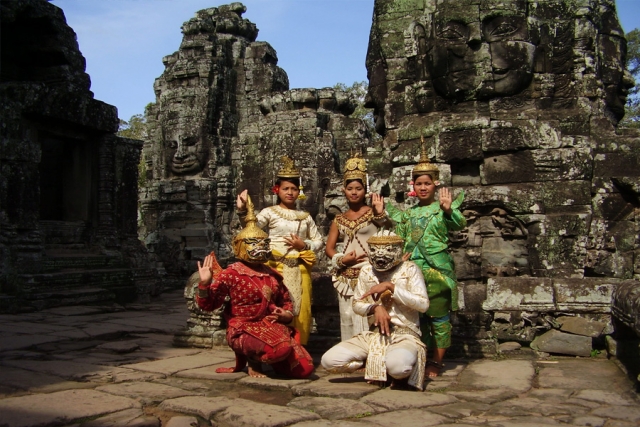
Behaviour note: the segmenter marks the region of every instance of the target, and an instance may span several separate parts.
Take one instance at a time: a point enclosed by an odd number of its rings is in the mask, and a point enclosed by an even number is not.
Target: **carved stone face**
[[[398,265],[402,260],[403,248],[403,244],[369,244],[369,260],[374,270],[381,272],[387,271]]]
[[[175,175],[193,175],[203,170],[207,162],[209,153],[207,145],[202,136],[191,130],[186,126],[170,126],[171,129],[165,133],[165,158],[169,169]]]
[[[526,4],[523,0],[509,3],[509,10],[492,8],[493,1],[484,1],[480,9],[476,2],[464,1],[440,3],[432,17],[432,26],[427,57],[427,62],[435,90],[443,97],[457,100],[488,99],[496,96],[513,95],[527,88],[532,79],[534,59],[536,48],[529,31],[526,13]]]
[[[247,238],[242,240],[242,244],[239,247],[236,253],[236,257],[250,263],[263,263],[267,261],[271,252],[270,245],[270,238],[263,239],[261,238]]]

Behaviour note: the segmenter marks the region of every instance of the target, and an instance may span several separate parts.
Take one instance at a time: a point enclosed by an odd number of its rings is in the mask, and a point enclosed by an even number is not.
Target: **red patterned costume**
[[[295,340],[296,330],[267,317],[278,307],[291,312],[292,306],[288,292],[282,281],[282,276],[274,270],[262,264],[236,262],[215,275],[212,281],[199,283],[200,292],[196,299],[199,306],[204,310],[210,311],[220,307],[228,296],[230,300],[225,309],[224,315],[228,325],[226,335],[228,344],[236,354],[236,366],[234,372],[242,370],[248,362],[263,362],[271,365],[276,373],[294,378],[307,378],[314,370],[312,356]]]

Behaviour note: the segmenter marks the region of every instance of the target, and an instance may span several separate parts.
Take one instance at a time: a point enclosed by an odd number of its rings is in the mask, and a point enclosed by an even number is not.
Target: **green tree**
[[[636,82],[634,86],[629,90],[629,94],[625,108],[625,116],[618,126],[623,127],[640,128],[640,43],[640,29],[636,28],[626,34],[627,44],[627,49],[626,68],[634,78]]]
[[[120,119],[119,128],[117,135],[123,137],[132,139],[145,140],[148,136],[148,132],[146,118],[143,114],[135,114],[127,121]]]
[[[381,136],[376,133],[375,128],[375,124],[373,114],[373,109],[364,107],[365,99],[368,89],[368,84],[365,80],[360,82],[355,82],[349,86],[343,83],[338,83],[332,88],[339,90],[341,90],[349,94],[353,95],[357,102],[356,108],[350,117],[362,119],[365,123],[373,141],[377,141],[381,139]]]
[[[146,118],[146,116],[142,114],[135,114],[127,121],[120,119],[119,128],[117,135],[126,138],[141,140],[145,141],[148,137],[148,128]],[[147,168],[146,163],[143,152],[140,157],[140,161],[138,165],[138,188],[146,186]]]

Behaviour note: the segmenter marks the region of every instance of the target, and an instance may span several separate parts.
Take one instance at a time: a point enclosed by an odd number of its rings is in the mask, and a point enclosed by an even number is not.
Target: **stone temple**
[[[640,338],[640,134],[618,126],[633,79],[625,71],[626,42],[612,0],[375,0],[366,65],[369,82],[366,106],[374,109],[376,138],[372,138],[363,122],[350,116],[357,102],[346,93],[328,88],[290,89],[286,72],[277,65],[276,48],[257,40],[257,25],[241,17],[247,8],[239,2],[202,10],[182,26],[183,39],[178,51],[163,58],[165,69],[154,85],[156,100],[145,111],[150,131],[142,151],[146,184],[139,189],[139,236],[148,252],[135,250],[135,170],[138,142],[115,137],[115,109],[92,99],[81,56],[58,9],[42,1],[29,0],[30,8],[3,8],[3,60],[2,83],[3,98],[16,107],[3,111],[2,157],[1,206],[4,293],[11,294],[11,277],[24,278],[30,265],[63,242],[77,246],[100,241],[104,253],[126,257],[130,269],[144,264],[160,268],[162,282],[140,273],[139,295],[151,295],[163,287],[183,287],[198,262],[213,249],[223,263],[232,260],[229,242],[239,223],[234,211],[235,195],[247,187],[258,209],[274,203],[270,190],[281,155],[291,155],[302,170],[306,199],[300,207],[309,211],[325,234],[333,217],[347,206],[340,194],[342,165],[353,151],[362,152],[368,161],[372,188],[403,208],[415,203],[408,196],[410,171],[419,158],[421,139],[425,139],[431,160],[439,166],[443,184],[467,195],[462,207],[469,227],[450,236],[460,287],[460,311],[455,314],[452,356],[496,355],[500,341],[518,341],[541,351],[588,356],[593,347],[608,345],[611,353],[624,331]],[[325,258],[314,271],[314,312],[317,328],[310,345],[325,346],[339,336],[337,306]],[[184,291],[193,314],[183,335],[175,338],[178,345],[208,346],[222,342],[220,315],[205,314],[193,307],[191,280]],[[32,61],[21,62],[17,50],[5,49],[5,40],[32,40],[52,26],[67,37],[49,38],[47,56],[34,48]],[[74,165],[74,159],[89,159],[68,171],[92,177],[90,181],[54,176],[56,168]],[[79,195],[74,215],[50,193],[55,190]],[[37,32],[26,25],[36,18],[52,23]],[[59,156],[40,156],[50,150]]]

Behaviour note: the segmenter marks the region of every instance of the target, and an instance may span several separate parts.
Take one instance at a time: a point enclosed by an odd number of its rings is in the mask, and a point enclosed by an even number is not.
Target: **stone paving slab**
[[[221,412],[214,415],[214,420],[219,423],[226,423],[231,426],[238,427],[277,427],[286,426],[303,421],[322,419],[318,414],[312,412],[289,407],[270,405],[252,402],[249,411],[247,406],[239,405],[231,405]]]
[[[0,383],[5,387],[20,390],[28,391],[34,393],[49,393],[68,389],[83,388],[90,388],[95,386],[86,382],[68,381],[60,377],[26,370],[8,366],[0,366]]]
[[[520,393],[525,392],[531,388],[531,382],[535,375],[535,370],[532,361],[524,360],[503,360],[499,361],[487,360],[480,360],[472,363],[462,372],[458,380],[460,385],[465,388],[480,390],[485,389],[509,389]]]
[[[253,408],[254,402],[244,399],[234,399],[223,397],[214,397],[192,396],[190,397],[184,397],[166,400],[159,405],[161,409],[179,413],[197,415],[210,421],[216,413],[220,412],[233,405],[237,405],[246,408]]]
[[[492,407],[488,404],[474,402],[458,402],[454,403],[441,406],[430,407],[429,411],[442,415],[450,419],[454,419],[463,418],[480,415],[488,411]]]
[[[572,417],[586,415],[590,409],[581,406],[564,404],[560,401],[551,402],[529,397],[519,397],[494,404],[487,413],[495,415],[512,416],[523,416],[541,414],[546,417],[553,417],[565,415]]]
[[[54,335],[24,335],[3,333],[0,342],[0,352],[13,350],[26,349],[35,345],[57,341],[59,338]]]
[[[156,417],[145,415],[141,409],[128,409],[103,416],[99,418],[77,424],[77,427],[161,427],[160,420]],[[76,426],[68,426],[72,427]]]
[[[137,363],[133,364],[122,365],[123,368],[128,368],[137,370],[171,375],[184,370],[192,369],[221,363],[225,361],[225,358],[220,357],[205,353],[200,353],[193,355],[175,357],[154,361]]]
[[[180,371],[174,375],[185,378],[202,379],[206,379],[229,382],[234,382],[249,375],[244,371],[232,373],[218,373],[214,371],[220,367],[228,367],[233,366],[232,360],[227,362],[199,368]]]
[[[36,372],[57,376],[70,380],[81,381],[87,381],[108,382],[112,381],[114,375],[133,373],[133,371],[117,367],[96,365],[90,364],[67,361],[49,361],[27,360],[4,360],[2,364]]]
[[[621,406],[630,405],[628,406],[636,405],[637,403],[617,393],[605,390],[581,390],[573,395],[574,398],[579,399],[595,402],[602,404],[611,405]]]
[[[44,323],[22,322],[8,322],[0,324],[0,333],[5,334],[5,333],[14,334],[24,333],[28,329],[29,334],[44,335],[70,329],[73,329],[68,326],[61,326]]]
[[[128,382],[126,383],[113,384],[97,387],[95,390],[115,395],[128,397],[140,401],[143,405],[158,404],[164,400],[173,398],[196,395],[200,394],[164,384],[147,382]]]
[[[139,408],[140,404],[132,399],[91,390],[69,390],[46,394],[38,394],[19,397],[12,397],[0,400],[0,410],[3,426],[10,427],[26,427],[54,425],[64,425],[79,419],[94,417],[131,408]]]
[[[582,390],[586,389],[618,391],[620,382],[625,383],[626,377],[614,364],[607,360],[573,359],[563,359],[552,362],[538,362],[539,369],[538,380],[539,386],[543,388],[560,388],[576,390]]]
[[[356,374],[354,375],[328,375],[316,381],[309,383],[292,387],[291,390],[295,396],[321,396],[352,399],[357,399],[374,392],[378,390],[378,386],[366,383],[362,374]]]
[[[305,421],[293,424],[289,427],[362,427],[365,425],[367,425],[362,422],[352,421],[347,421],[343,420],[337,421],[325,420],[321,420]]]
[[[407,409],[375,415],[361,419],[369,425],[373,425],[387,427],[428,427],[442,424],[450,421],[450,419],[441,415],[429,412],[429,411],[418,409]]]
[[[390,411],[396,411],[404,409],[417,408],[423,408],[431,406],[451,404],[459,400],[455,397],[440,393],[422,392],[395,390],[387,388],[375,392],[360,399],[360,402],[365,403],[375,408],[377,412]]]
[[[518,392],[511,390],[491,389],[493,390],[471,391],[463,391],[455,390],[446,392],[448,395],[452,395],[462,400],[490,404],[508,399],[517,396]]]
[[[294,387],[312,382],[315,378],[313,374],[309,379],[290,379],[279,377],[274,377],[268,376],[264,378],[255,378],[247,375],[238,381],[238,383],[249,386],[270,389],[275,389],[288,390]]]
[[[297,397],[287,404],[288,406],[303,410],[311,411],[318,414],[324,419],[333,420],[348,418],[358,418],[375,414],[377,411],[371,406],[361,402],[345,399],[341,399],[325,397]]]
[[[608,418],[635,423],[639,423],[637,424],[640,425],[640,406],[636,405],[637,406],[610,406],[598,408],[592,411],[591,414],[596,416]]]
[[[193,417],[181,416],[176,416],[178,417],[173,417],[166,423],[165,427],[191,427],[198,426],[198,422],[197,418]]]

